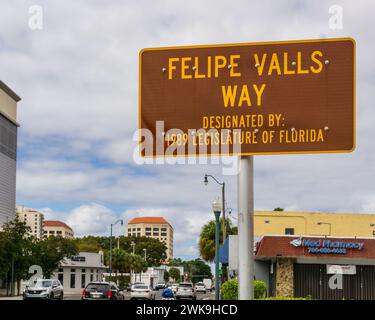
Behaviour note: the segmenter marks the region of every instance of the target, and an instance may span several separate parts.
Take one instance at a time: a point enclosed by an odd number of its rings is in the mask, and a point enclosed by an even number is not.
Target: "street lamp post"
[[[110,225],[110,244],[109,261],[109,273],[110,273],[109,277],[109,281],[111,281],[112,277],[112,232],[113,226],[120,222],[122,227],[123,225],[123,221],[121,218],[114,223]]]
[[[145,248],[143,249],[144,255],[144,259],[146,263],[147,260],[147,248]]]
[[[219,182],[215,177],[211,175],[205,174],[204,179],[204,184],[207,185],[208,185],[208,179],[209,177],[213,179],[217,184],[221,186],[222,190],[222,223],[223,231],[222,229],[223,239],[223,244],[226,238],[226,228],[225,205],[225,182]]]
[[[219,222],[221,210],[221,205],[219,200],[214,200],[212,204],[212,206],[215,216],[215,300],[219,300],[220,292],[220,288],[219,269],[219,233],[220,231],[219,226]]]
[[[226,214],[225,195],[225,182],[219,182],[215,177],[211,175],[205,174],[204,179],[204,184],[208,186],[208,178],[212,178],[217,184],[221,186],[222,196],[221,198],[222,202],[222,236],[223,238],[222,243],[224,244],[225,241],[227,237],[226,234]],[[227,273],[226,266],[223,265],[222,272],[222,279],[223,283],[225,281],[227,277]]]
[[[134,241],[133,240],[130,244],[132,247],[132,254],[134,257],[135,253],[135,245],[136,245]],[[130,281],[132,282],[133,280],[133,269],[131,269]]]

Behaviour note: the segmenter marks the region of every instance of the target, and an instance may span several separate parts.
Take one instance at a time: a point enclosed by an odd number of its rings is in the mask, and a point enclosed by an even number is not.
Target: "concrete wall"
[[[256,211],[254,218],[254,232],[257,237],[266,234],[285,234],[285,228],[294,228],[296,235],[312,235],[323,236],[327,235],[336,236],[353,236],[374,237],[373,233],[375,229],[371,224],[375,224],[375,214],[341,213],[324,213],[312,212]],[[329,223],[318,225],[318,222]]]
[[[17,104],[15,100],[2,90],[0,88],[0,112],[4,114],[8,117],[15,122],[16,122],[17,118]]]

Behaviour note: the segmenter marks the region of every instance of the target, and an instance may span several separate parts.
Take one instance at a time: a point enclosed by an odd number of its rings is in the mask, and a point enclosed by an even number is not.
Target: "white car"
[[[176,293],[179,285],[178,283],[172,283],[171,288],[174,294]]]
[[[34,299],[58,299],[63,300],[64,291],[62,286],[59,280],[53,279],[38,279],[36,282],[27,286],[23,293],[23,300]]]
[[[187,298],[191,298],[192,300],[196,300],[196,293],[194,289],[193,284],[190,282],[184,282],[179,284],[176,294],[176,299]]]
[[[201,292],[206,293],[206,288],[203,282],[197,282],[195,285],[195,291],[197,292]]]
[[[130,297],[131,300],[140,299],[155,300],[155,296],[156,294],[150,286],[143,284],[135,284],[137,285],[133,285],[131,290]]]

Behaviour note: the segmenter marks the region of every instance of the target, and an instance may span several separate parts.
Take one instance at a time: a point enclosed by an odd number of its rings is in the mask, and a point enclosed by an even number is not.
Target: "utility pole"
[[[238,294],[239,300],[254,300],[254,295],[253,281],[254,279],[254,254],[253,235],[254,207],[253,156],[240,156],[239,161],[238,190],[238,272]]]

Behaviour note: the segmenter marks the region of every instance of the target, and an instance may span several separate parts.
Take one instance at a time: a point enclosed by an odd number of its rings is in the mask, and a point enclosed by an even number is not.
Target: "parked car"
[[[90,282],[83,291],[82,294],[82,300],[119,300],[124,299],[124,295],[120,291],[115,283],[103,282]]]
[[[159,282],[155,285],[155,290],[157,290],[164,289],[166,285],[165,282],[161,281]]]
[[[191,282],[183,282],[179,284],[179,285],[176,292],[176,299],[186,298],[190,298],[194,300],[196,299],[196,293]]]
[[[23,293],[23,300],[32,299],[58,299],[63,300],[64,291],[62,286],[59,280],[53,279],[38,279],[35,283],[26,287]]]
[[[204,281],[203,282],[205,286],[206,290],[211,291],[213,290],[213,283],[212,279],[206,278],[202,280]]]
[[[206,288],[203,282],[197,282],[195,285],[195,290],[197,293],[200,292],[206,293]]]
[[[137,284],[133,286],[131,290],[130,297],[131,300],[140,299],[155,300],[155,296],[156,294],[154,290],[149,286],[144,284]]]
[[[173,291],[174,295],[175,294],[179,285],[178,283],[172,283],[171,286],[170,286]]]

